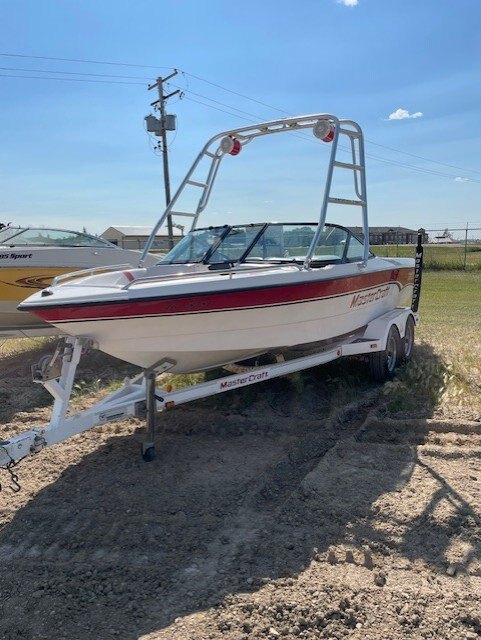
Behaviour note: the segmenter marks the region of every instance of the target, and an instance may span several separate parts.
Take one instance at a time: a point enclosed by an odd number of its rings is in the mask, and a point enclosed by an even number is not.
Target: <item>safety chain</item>
[[[13,470],[19,463],[19,461],[15,461],[10,455],[8,451],[5,447],[1,446],[0,445],[0,449],[3,449],[7,454],[10,459],[6,465],[0,467],[0,469],[5,469],[9,473],[11,482],[12,483],[9,487],[13,493],[17,493],[21,490],[21,486],[19,483],[19,479],[17,474]],[[3,488],[0,482],[0,493]]]

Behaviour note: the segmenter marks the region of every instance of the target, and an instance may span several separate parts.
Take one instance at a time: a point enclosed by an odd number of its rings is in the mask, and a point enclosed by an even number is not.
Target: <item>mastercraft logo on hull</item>
[[[363,294],[358,294],[354,295],[350,305],[351,308],[365,305],[382,299],[388,295],[390,287],[389,285],[371,292]]]

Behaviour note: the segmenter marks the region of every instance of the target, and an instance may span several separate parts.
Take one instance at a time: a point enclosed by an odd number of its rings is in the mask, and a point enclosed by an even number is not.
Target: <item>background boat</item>
[[[78,270],[113,265],[135,266],[139,260],[140,254],[136,251],[122,249],[101,238],[83,232],[61,229],[33,227],[19,227],[7,226],[0,230],[0,335],[5,337],[20,335],[33,335],[37,330],[41,333],[45,333],[47,327],[40,319],[17,311],[17,305],[30,295],[47,287],[55,276]],[[148,264],[155,264],[157,257],[149,255]]]

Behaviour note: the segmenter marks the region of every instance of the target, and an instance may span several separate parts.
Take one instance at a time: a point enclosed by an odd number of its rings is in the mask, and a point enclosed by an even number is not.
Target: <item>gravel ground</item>
[[[360,401],[327,413],[326,389],[307,384],[300,395],[285,379],[260,384],[255,395],[235,391],[218,400],[186,405],[160,417],[158,457],[148,465],[139,459],[139,441],[144,426],[137,421],[106,425],[48,449],[18,466],[21,492],[13,494],[2,471],[3,490],[0,494],[0,637],[4,640],[101,640],[110,638],[154,640],[257,640],[262,638],[391,639],[412,638],[481,639],[481,424],[480,417],[390,420],[383,417],[380,387],[361,388]],[[11,357],[1,369],[2,436],[48,420],[48,402],[40,389],[33,386],[18,361]]]

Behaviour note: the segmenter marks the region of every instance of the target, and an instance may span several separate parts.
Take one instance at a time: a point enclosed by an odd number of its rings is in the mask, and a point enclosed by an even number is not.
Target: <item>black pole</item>
[[[418,231],[415,261],[413,292],[412,303],[411,308],[413,312],[417,312],[419,307],[422,280],[423,260],[423,244],[422,246],[423,235],[422,231]]]

